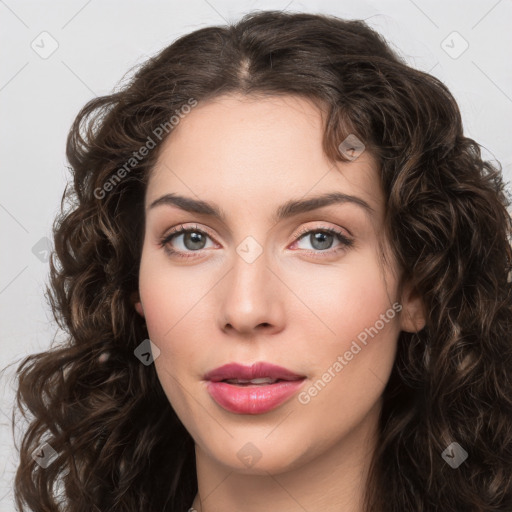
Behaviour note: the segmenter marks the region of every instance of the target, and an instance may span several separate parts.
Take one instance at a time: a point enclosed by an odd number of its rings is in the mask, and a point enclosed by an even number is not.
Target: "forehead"
[[[324,115],[317,105],[308,99],[296,96],[250,97],[238,95],[227,95],[199,104],[183,117],[163,144],[158,160],[150,176],[146,196],[146,206],[165,193],[174,192],[222,204],[230,204],[254,208],[282,204],[286,199],[311,196],[336,191],[359,196],[376,210],[382,209],[383,196],[380,188],[376,163],[368,152],[364,152],[353,162],[331,162],[324,153],[322,146],[324,123]]]

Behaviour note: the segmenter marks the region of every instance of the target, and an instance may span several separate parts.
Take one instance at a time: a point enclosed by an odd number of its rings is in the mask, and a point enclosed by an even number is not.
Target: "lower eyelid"
[[[292,243],[294,245],[313,233],[318,232],[323,232],[331,235],[341,243],[337,247],[324,250],[303,250],[309,253],[313,253],[321,255],[322,253],[331,254],[343,248],[347,248],[353,244],[353,240],[337,229],[322,227],[303,230],[296,234]],[[178,254],[187,254],[191,255],[195,253],[199,253],[210,248],[203,248],[195,251],[191,250],[184,251],[175,249],[168,246],[173,239],[191,232],[198,232],[204,235],[211,240],[215,245],[219,243],[207,232],[200,228],[190,227],[191,228],[179,229],[179,228],[163,237],[160,242],[161,247],[167,247],[168,251]]]
[[[325,254],[332,253],[340,249],[349,247],[353,245],[353,240],[344,235],[340,233],[327,231],[328,235],[329,234],[334,237],[339,243],[336,247],[323,250],[319,250],[311,249],[312,250],[305,249],[303,250],[312,253],[316,253],[320,254],[325,253]],[[294,241],[292,245],[298,244],[303,238],[307,238],[311,234],[307,234],[301,236]],[[326,232],[325,230],[312,230],[312,232]]]
[[[161,239],[161,243],[167,243],[181,235],[184,235],[191,232],[198,232],[207,237],[211,240],[215,242],[215,239],[208,233],[204,231],[197,229],[188,229],[186,230],[179,230],[168,234]],[[313,229],[301,232],[295,236],[292,243],[295,243],[312,234],[310,233],[321,232],[326,232],[336,238],[340,237],[347,238],[341,233],[335,231],[331,231],[323,229]]]
[[[206,232],[202,230],[196,229],[188,229],[181,231],[173,232],[165,236],[161,241],[161,245],[169,245],[171,241],[173,241],[177,238],[191,232],[197,232],[203,235],[208,239],[214,244],[218,244],[212,236]],[[186,252],[199,252],[208,248],[203,248],[196,251],[192,251],[190,250]]]

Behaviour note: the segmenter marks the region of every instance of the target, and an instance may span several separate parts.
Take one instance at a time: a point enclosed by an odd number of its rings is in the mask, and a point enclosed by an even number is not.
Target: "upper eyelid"
[[[307,233],[320,232],[322,231],[330,233],[341,245],[336,248],[329,248],[328,250],[312,251],[306,250],[302,252],[309,254],[313,257],[324,259],[338,254],[340,250],[344,251],[354,247],[356,240],[351,234],[347,236],[342,232],[343,228],[336,226],[336,228],[325,226],[313,226],[309,227],[304,227],[299,232],[294,231],[292,245],[299,243],[302,239],[307,237]],[[196,231],[202,232],[212,240],[214,244],[218,244],[216,237],[211,235],[207,230],[194,226],[185,226],[181,224],[172,228],[164,237],[160,238],[158,245],[170,255],[178,256],[181,258],[189,258],[200,257],[200,255],[206,248],[194,251],[172,249],[168,246],[175,236],[179,236],[187,232]]]
[[[347,236],[342,233],[343,230],[350,232],[345,228],[336,227],[330,226],[306,226],[294,232],[292,236],[294,242],[295,242],[303,238],[307,233],[324,230],[333,230],[348,239],[352,239],[353,237],[351,233]],[[165,235],[160,239],[165,240],[173,236],[178,236],[190,231],[197,231],[202,232],[211,238],[216,243],[218,243],[216,237],[211,234],[208,229],[194,225],[187,225],[184,223],[173,228]]]

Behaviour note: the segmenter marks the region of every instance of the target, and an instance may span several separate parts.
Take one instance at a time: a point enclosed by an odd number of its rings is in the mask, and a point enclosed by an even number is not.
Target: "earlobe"
[[[425,309],[423,301],[416,290],[412,290],[407,287],[402,304],[403,307],[401,317],[401,330],[407,332],[414,333],[419,331],[425,327],[426,321]]]
[[[144,312],[141,301],[140,302],[140,297],[138,292],[133,292],[131,295],[131,301],[135,308],[138,314],[144,318],[145,317]]]
[[[138,313],[143,317],[145,316],[144,313],[141,302],[136,302],[135,304],[135,308]]]

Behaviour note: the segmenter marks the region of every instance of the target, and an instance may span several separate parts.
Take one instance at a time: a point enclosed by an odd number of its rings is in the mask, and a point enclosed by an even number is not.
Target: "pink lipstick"
[[[204,378],[207,382],[207,389],[212,398],[222,407],[227,410],[239,414],[261,414],[277,408],[295,394],[303,384],[306,377],[292,372],[284,368],[266,362],[258,362],[249,367],[233,363],[222,366],[207,373]]]

